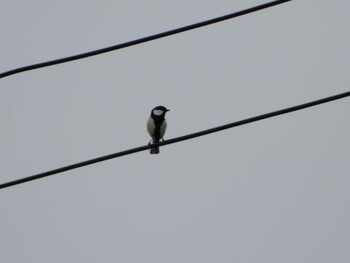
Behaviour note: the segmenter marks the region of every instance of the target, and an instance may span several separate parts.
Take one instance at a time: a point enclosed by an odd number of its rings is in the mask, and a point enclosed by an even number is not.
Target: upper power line
[[[128,47],[151,41],[169,36],[191,30],[206,26],[223,21],[244,15],[274,6],[287,2],[291,1],[293,0],[277,0],[271,2],[260,5],[223,16],[204,21],[182,27],[160,33],[149,36],[126,42],[108,47],[84,53],[40,63],[35,64],[22,67],[14,69],[1,73],[0,74],[0,79],[5,77],[23,72],[41,68],[55,65],[68,62],[85,58]]]
[[[167,140],[163,142],[154,144],[151,146],[147,145],[123,151],[92,159],[59,168],[27,177],[20,179],[1,184],[0,185],[0,189],[5,188],[24,183],[60,173],[78,168],[100,162],[119,157],[131,154],[149,149],[152,147],[161,147],[166,145],[175,143],[191,139],[202,136],[243,125],[273,117],[285,114],[304,109],[329,102],[341,99],[350,96],[350,91],[348,91],[343,93],[321,99],[298,105],[283,109],[268,113],[245,119],[209,129],[186,135]]]

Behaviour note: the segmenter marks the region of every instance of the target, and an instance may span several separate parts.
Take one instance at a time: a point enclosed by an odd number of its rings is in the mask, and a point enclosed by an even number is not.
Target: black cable
[[[350,96],[350,91],[325,98],[291,107],[268,113],[231,123],[213,128],[167,140],[161,143],[153,144],[152,147],[158,146],[160,147],[166,145],[175,143],[187,140],[206,135],[239,126],[254,122],[273,117],[292,112],[315,106],[321,104],[344,98]],[[0,189],[20,184],[45,177],[63,172],[85,166],[100,162],[119,157],[150,149],[149,145],[139,147],[104,156],[92,159],[45,172],[31,176],[16,180],[1,184],[0,185]]]
[[[205,21],[193,24],[164,32],[123,43],[100,49],[80,54],[58,59],[31,65],[18,68],[1,73],[0,74],[0,78],[3,78],[12,75],[27,71],[59,64],[81,59],[97,55],[132,46],[154,40],[187,31],[206,26],[244,15],[267,8],[287,2],[291,1],[293,0],[277,0],[240,11],[219,17]]]

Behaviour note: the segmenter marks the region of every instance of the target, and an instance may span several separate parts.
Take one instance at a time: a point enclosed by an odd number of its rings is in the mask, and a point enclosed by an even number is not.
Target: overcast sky
[[[0,240],[1,262],[51,263],[98,262],[150,262],[155,263],[196,262],[284,263],[307,262],[327,262],[348,263],[350,258],[350,183],[349,98],[160,148],[160,155],[151,155],[146,151],[74,170],[0,191]],[[2,183],[100,156],[147,144],[150,139],[146,131],[146,121],[153,106],[163,105],[169,108],[167,139],[344,92],[350,89],[349,16],[350,4],[348,0],[295,0],[285,4],[204,28],[95,57],[15,75],[0,80],[0,179]],[[130,1],[108,0],[94,1],[0,0],[1,49],[0,71],[76,54],[116,44],[226,14],[263,3],[263,1],[224,0]]]

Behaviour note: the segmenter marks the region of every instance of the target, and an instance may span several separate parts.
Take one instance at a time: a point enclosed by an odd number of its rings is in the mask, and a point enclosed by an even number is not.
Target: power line
[[[166,145],[175,143],[187,140],[206,135],[239,126],[277,116],[308,108],[311,107],[347,97],[350,96],[350,91],[348,91],[343,93],[310,102],[287,108],[268,113],[245,119],[209,129],[186,135],[167,140],[161,143],[153,144],[152,147],[158,146],[161,147]],[[100,157],[81,162],[38,174],[20,179],[1,184],[0,185],[0,189],[5,188],[24,183],[35,180],[52,175],[60,173],[78,168],[100,162],[119,157],[135,153],[146,150],[152,148],[148,145],[139,147],[123,151]]]
[[[277,0],[250,8],[226,15],[208,20],[193,24],[171,30],[149,36],[130,41],[104,48],[80,54],[58,59],[26,66],[14,69],[1,73],[0,74],[0,79],[5,77],[23,72],[41,68],[55,65],[89,57],[125,48],[147,42],[166,37],[176,34],[195,29],[213,24],[244,15],[264,9],[287,2],[291,1],[293,0]]]

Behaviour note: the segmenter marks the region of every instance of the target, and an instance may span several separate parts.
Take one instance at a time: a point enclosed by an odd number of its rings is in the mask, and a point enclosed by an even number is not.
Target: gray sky
[[[331,103],[161,148],[158,157],[143,152],[75,170],[0,191],[0,242],[2,262],[127,262],[270,262],[338,262],[350,262],[350,245],[349,98]],[[169,108],[167,139],[343,92],[349,90],[350,45],[349,30],[349,1],[310,0],[296,1],[205,28],[96,57],[16,75],[0,80],[0,131],[1,183],[77,162],[143,145],[150,141],[145,125],[151,109],[160,103]],[[1,0],[0,5],[1,51],[0,72],[17,67],[97,49],[232,12],[263,3],[259,1],[180,0],[176,1],[80,1],[19,1]]]

